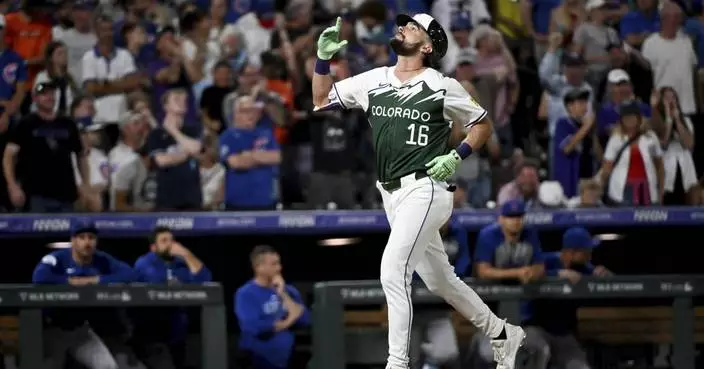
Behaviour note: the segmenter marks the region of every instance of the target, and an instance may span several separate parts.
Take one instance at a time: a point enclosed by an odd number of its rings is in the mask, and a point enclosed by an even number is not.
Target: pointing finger
[[[338,32],[340,31],[341,27],[341,17],[338,16],[336,20],[335,30]]]
[[[338,45],[339,48],[343,48],[347,45],[348,41],[347,40],[343,40],[339,42]]]

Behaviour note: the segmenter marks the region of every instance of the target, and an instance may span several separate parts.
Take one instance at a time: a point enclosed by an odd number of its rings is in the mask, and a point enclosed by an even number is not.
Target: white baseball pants
[[[68,353],[81,364],[90,369],[118,369],[117,364],[112,354],[100,338],[92,330],[87,324],[72,330],[66,330],[55,328],[51,328],[45,331],[45,349],[47,352],[47,361],[44,368],[60,369],[64,368],[65,358]]]
[[[415,173],[401,178],[401,188],[391,192],[384,190],[378,182],[377,186],[381,193],[387,218],[391,227],[391,231],[382,257],[380,278],[388,306],[389,354],[387,369],[405,369],[409,367],[410,338],[413,310],[411,298],[411,284],[413,272],[417,272],[431,292],[442,297],[453,307],[482,331],[490,337],[498,337],[505,323],[491,312],[488,307],[473,290],[456,276],[447,256],[439,231],[440,227],[449,219],[452,211],[452,193],[447,190],[447,184],[433,180],[427,177],[416,180]]]

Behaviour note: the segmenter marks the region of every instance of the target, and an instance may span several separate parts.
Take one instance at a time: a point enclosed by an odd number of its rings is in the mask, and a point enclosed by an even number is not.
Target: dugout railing
[[[217,283],[208,283],[200,285],[189,285],[169,286],[132,284],[128,285],[89,286],[81,287],[66,286],[0,285],[0,308],[19,308],[19,369],[35,369],[44,367],[43,342],[43,329],[42,308],[82,308],[89,307],[102,308],[155,307],[200,307],[201,312],[202,348],[201,369],[228,369],[226,312],[222,287]]]
[[[464,280],[485,300],[498,302],[498,314],[515,323],[520,323],[520,300],[543,299],[602,299],[667,299],[672,301],[673,316],[672,331],[673,356],[672,357],[673,369],[695,369],[695,320],[693,298],[704,295],[704,276],[695,276],[649,275],[647,276],[621,276],[609,278],[585,278],[576,284],[556,279],[547,279],[539,283],[527,285],[504,285],[479,282],[471,279]],[[312,369],[344,369],[350,352],[364,351],[359,346],[364,345],[363,338],[346,342],[346,334],[344,321],[344,311],[346,307],[375,305],[384,304],[384,294],[378,281],[341,281],[317,283],[314,288],[313,323],[313,354]],[[441,299],[431,294],[422,284],[414,284],[412,293],[414,305],[424,305],[443,303]]]

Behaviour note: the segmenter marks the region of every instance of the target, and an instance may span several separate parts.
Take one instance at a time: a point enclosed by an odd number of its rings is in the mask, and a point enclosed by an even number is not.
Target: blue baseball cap
[[[77,221],[72,224],[71,231],[71,238],[79,234],[86,233],[90,233],[96,235],[99,233],[95,225],[92,221]]]
[[[511,200],[504,203],[501,207],[501,216],[508,217],[520,217],[525,214],[526,210],[525,202],[519,199]]]
[[[583,250],[592,249],[596,247],[600,244],[599,240],[593,238],[591,234],[583,227],[573,227],[566,230],[563,235],[562,248],[565,249],[576,249]]]
[[[472,25],[470,17],[466,12],[461,12],[452,18],[451,25],[451,31],[468,31],[472,29]]]

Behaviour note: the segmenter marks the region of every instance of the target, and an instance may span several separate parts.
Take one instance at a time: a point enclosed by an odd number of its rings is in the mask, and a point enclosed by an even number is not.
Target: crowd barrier
[[[0,285],[0,307],[19,308],[20,369],[34,369],[44,367],[43,358],[43,331],[42,308],[101,307],[156,307],[201,306],[202,369],[228,369],[227,352],[226,311],[224,303],[222,286],[214,282],[201,285],[164,286],[135,284],[127,285],[74,287],[68,286]]]
[[[60,215],[54,214],[8,214],[0,216],[0,238],[67,234],[73,222],[88,219],[93,220],[102,234],[111,237],[122,237],[144,235],[157,225],[166,226],[182,234],[198,235],[284,233],[306,233],[364,231],[383,231],[389,228],[384,212],[376,210],[358,210],[354,211],[291,211],[269,212],[218,212],[196,213],[149,213],[143,214],[121,213],[105,213],[93,215],[77,214]],[[681,225],[704,225],[704,208],[675,208],[654,207],[650,208],[606,209],[583,209],[528,212],[526,222],[540,229],[561,228],[575,225],[615,227],[624,226]],[[457,210],[453,215],[459,224],[469,230],[476,230],[496,220],[497,212],[492,210]]]
[[[532,285],[502,285],[483,283],[469,279],[465,280],[486,301],[498,301],[499,314],[507,318],[510,322],[518,323],[520,318],[520,300],[540,298],[545,299],[592,299],[663,298],[672,299],[673,315],[673,369],[695,369],[695,351],[693,298],[704,294],[704,276],[669,276],[652,275],[644,276],[601,278],[585,278],[575,285],[562,280],[550,279]],[[313,316],[313,369],[344,369],[346,364],[346,347],[354,343],[345,342],[345,331],[343,313],[346,306],[359,305],[378,305],[384,303],[384,294],[378,281],[342,281],[316,283]],[[430,304],[442,302],[439,298],[431,294],[422,284],[414,285],[412,294],[414,304]]]

